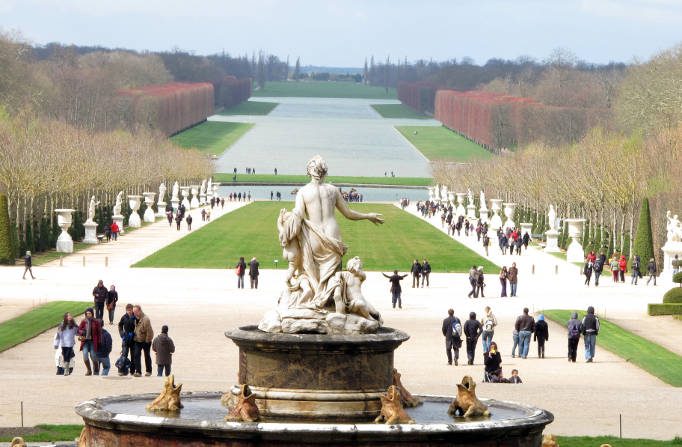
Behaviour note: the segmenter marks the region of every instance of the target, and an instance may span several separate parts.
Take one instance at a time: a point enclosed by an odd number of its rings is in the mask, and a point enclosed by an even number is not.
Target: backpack
[[[461,338],[462,330],[461,321],[457,318],[455,318],[452,323],[452,334],[454,338]]]
[[[486,319],[484,323],[484,325],[483,330],[485,331],[492,332],[494,329],[494,323],[492,319]]]
[[[580,323],[575,324],[574,322],[568,329],[568,336],[572,338],[579,337],[580,333]]]

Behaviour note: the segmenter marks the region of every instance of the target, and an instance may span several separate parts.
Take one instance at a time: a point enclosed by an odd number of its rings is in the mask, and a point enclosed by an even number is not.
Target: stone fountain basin
[[[208,392],[204,393],[183,393],[182,400],[184,407],[178,414],[156,414],[146,411],[145,406],[155,398],[156,394],[129,395],[100,398],[80,403],[75,410],[84,419],[86,446],[144,446],[159,445],[226,446],[275,445],[279,446],[312,445],[342,446],[347,445],[402,445],[515,446],[540,446],[543,427],[553,421],[553,415],[545,410],[516,403],[486,399],[480,399],[488,405],[492,414],[491,418],[462,419],[449,416],[446,411],[452,398],[435,396],[420,396],[424,401],[424,405],[406,410],[417,423],[391,425],[354,422],[337,422],[333,423],[303,422],[299,419],[289,420],[274,418],[255,423],[224,422],[227,411],[220,403],[221,393]]]

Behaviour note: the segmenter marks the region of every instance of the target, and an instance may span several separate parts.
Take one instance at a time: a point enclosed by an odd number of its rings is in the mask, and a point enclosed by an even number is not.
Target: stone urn
[[[200,206],[199,197],[199,191],[200,185],[191,185],[191,189],[192,197],[190,203],[192,209],[197,208]]]
[[[57,221],[58,225],[62,231],[59,236],[56,243],[56,251],[63,253],[73,253],[73,241],[67,230],[69,229],[72,223],[72,214],[75,209],[56,209],[54,210],[57,215]]]
[[[165,212],[167,204],[168,203],[164,201],[164,197],[159,196],[156,204],[157,208],[157,211],[156,216],[158,217],[162,217],[162,218],[166,216]]]
[[[144,213],[143,218],[144,222],[153,223],[155,222],[155,214],[153,209],[154,201],[156,193],[154,192],[143,192],[144,200],[147,207]]]
[[[572,240],[567,249],[566,256],[568,262],[583,262],[585,258],[584,250],[580,242],[581,235],[582,236],[585,219],[579,218],[565,219],[568,226],[568,234]]]
[[[499,214],[501,209],[501,205],[503,201],[502,199],[491,199],[491,210],[493,214],[490,219],[489,228],[495,231],[502,227],[502,220]]]
[[[504,213],[506,217],[506,221],[504,223],[503,227],[505,230],[509,228],[514,228],[517,226],[513,220],[515,210],[517,203],[504,203]]]
[[[521,236],[525,235],[527,232],[530,238],[532,238],[532,230],[533,224],[531,223],[520,223],[521,232]]]
[[[180,188],[182,197],[182,202],[181,202],[184,206],[186,211],[189,211],[191,208],[190,199],[189,201],[190,187],[188,186],[183,186],[181,187]]]
[[[464,200],[466,196],[466,193],[456,193],[457,206],[456,209],[455,214],[457,217],[466,215],[466,213],[463,203],[464,205]]]
[[[128,224],[130,227],[137,228],[141,227],[141,220],[140,216],[138,212],[140,205],[141,207],[141,203],[142,195],[128,195],[129,205],[131,209],[131,213],[128,220]]]

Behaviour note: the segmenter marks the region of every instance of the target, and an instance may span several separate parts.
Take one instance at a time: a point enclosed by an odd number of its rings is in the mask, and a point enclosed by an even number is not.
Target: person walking
[[[246,268],[246,264],[244,258],[245,257],[240,257],[238,262],[236,266],[235,267],[235,272],[238,277],[238,282],[237,287],[243,289],[244,287],[244,279]]]
[[[259,262],[258,262],[256,257],[253,257],[249,264],[249,269],[250,285],[251,289],[257,289],[258,287],[259,266]]]
[[[585,347],[585,358],[587,363],[593,362],[596,346],[596,338],[599,332],[600,324],[598,317],[595,315],[593,306],[589,306],[586,314],[581,323],[581,332],[583,335]]]
[[[133,304],[126,304],[126,311],[121,318],[118,324],[118,329],[122,342],[121,356],[124,358],[129,358],[131,362],[130,369],[131,369],[131,373],[134,372],[134,366],[132,363],[134,359],[134,340],[136,320],[133,310]],[[119,368],[119,375],[127,375],[127,371],[125,374]]]
[[[599,286],[599,280],[603,270],[606,260],[606,255],[603,253],[601,253],[594,263],[593,269],[594,279],[594,283],[595,287]]]
[[[531,335],[534,331],[535,327],[535,322],[532,316],[529,315],[529,310],[527,307],[523,309],[523,314],[518,317],[515,323],[515,328],[518,332],[519,340],[519,354],[521,358],[526,359],[528,354]]]
[[[638,279],[642,276],[641,273],[641,261],[640,256],[636,254],[633,260],[631,265],[632,271],[632,275],[631,284],[637,285]]]
[[[453,350],[454,352],[454,363],[456,367],[458,365],[459,351],[462,344],[461,334],[462,336],[462,328],[461,321],[454,314],[454,309],[448,309],[448,317],[443,320],[442,327],[442,332],[445,339],[446,352],[448,365],[452,365],[453,361]]]
[[[107,294],[106,302],[106,306],[108,313],[109,325],[113,325],[114,318],[115,312],[116,304],[118,300],[118,294],[115,288],[115,285],[112,284]]]
[[[470,284],[472,288],[468,295],[469,298],[474,297],[472,298],[476,298],[478,297],[477,293],[478,283],[478,270],[476,266],[474,264],[469,271],[469,278]]]
[[[494,335],[494,329],[497,325],[497,320],[491,310],[490,306],[485,306],[485,315],[481,321],[482,327],[482,346],[483,352],[488,352],[491,343]]]
[[[549,335],[549,329],[542,313],[535,324],[534,341],[537,341],[538,347],[538,358],[545,358],[545,342],[548,341]]]
[[[110,226],[111,236],[114,241],[117,241],[117,238],[120,232],[120,229],[118,225],[114,220]]]
[[[187,224],[187,227],[188,231],[191,231],[191,228],[193,219],[191,215],[192,214],[188,214],[185,220]]]
[[[87,308],[84,315],[84,319],[80,323],[77,332],[84,363],[86,367],[86,371],[85,375],[89,376],[93,374],[99,375],[99,367],[96,354],[98,350],[101,337],[101,327],[98,320],[94,316],[93,308]],[[92,359],[92,369],[90,361]]]
[[[412,283],[412,288],[419,287],[419,282],[422,270],[422,266],[421,265],[417,259],[414,259],[413,264],[410,271],[412,275],[413,278]]]
[[[108,291],[104,285],[102,280],[99,280],[92,292],[96,313],[95,318],[99,320],[103,320],[104,308],[108,295]]]
[[[101,326],[102,326],[100,343],[99,343],[97,352],[96,352],[98,364],[102,366],[100,373],[101,376],[108,376],[110,369],[111,365],[109,356],[112,350],[112,338],[110,334],[103,326],[103,321],[99,320]]]
[[[646,284],[647,284],[647,287],[653,278],[654,286],[656,286],[656,276],[657,270],[656,263],[654,258],[651,258],[647,265],[647,272],[649,277]]]
[[[157,366],[157,376],[160,378],[165,371],[165,376],[169,376],[171,372],[172,356],[175,350],[174,342],[168,335],[168,325],[162,325],[161,334],[155,337],[152,343],[152,350],[156,353],[155,358]]]
[[[25,276],[26,272],[29,272],[31,276],[31,279],[35,279],[35,278],[32,272],[32,258],[31,251],[26,251],[25,254],[24,259],[24,263],[25,269],[23,274],[22,279],[26,280]]]
[[[518,272],[518,269],[514,261],[508,271],[507,277],[509,282],[510,288],[510,297],[516,297],[517,295]]]
[[[624,283],[625,281],[625,274],[627,271],[627,261],[625,255],[621,255],[620,259],[618,262],[619,272],[620,282]]]
[[[499,274],[499,279],[501,286],[501,290],[500,297],[507,297],[507,283],[508,271],[506,266],[503,266]]]
[[[468,320],[464,324],[463,331],[465,335],[466,339],[466,345],[467,353],[468,365],[473,365],[475,354],[476,345],[479,337],[482,331],[481,324],[476,318],[476,312],[470,312]]]
[[[489,251],[490,239],[488,235],[487,234],[483,234],[482,240],[482,244],[484,248],[485,252],[486,257],[487,256],[489,255]]]
[[[588,259],[585,263],[583,270],[583,275],[584,273],[585,279],[584,284],[588,286],[589,287],[591,280],[592,273],[594,268],[592,263],[593,262]]]
[[[429,287],[430,283],[429,282],[429,278],[431,271],[431,267],[427,259],[423,259],[422,270],[422,281],[421,286],[423,289],[425,282],[427,287]]]
[[[581,330],[581,323],[578,317],[578,312],[572,312],[571,319],[567,322],[568,340],[568,361],[576,363],[577,353],[577,349],[580,338]]]
[[[173,217],[173,213],[172,210],[167,210],[166,213],[166,217],[169,224],[169,228],[172,228]]]
[[[54,342],[55,349],[60,348],[61,350],[61,362],[64,376],[68,376],[73,370],[72,362],[71,361],[75,356],[74,350],[75,340],[78,331],[78,327],[75,322],[71,313],[68,312],[64,314],[62,323],[58,327]]]
[[[398,275],[398,270],[394,270],[394,274],[390,276],[382,272],[382,275],[387,278],[388,278],[391,285],[390,291],[392,296],[392,307],[395,308],[397,303],[400,309],[402,308],[401,299],[401,291],[402,291],[400,283],[401,280],[408,276],[407,274],[403,275]]]
[[[511,354],[511,357],[514,358],[516,357],[516,351],[517,347],[519,347],[519,331],[515,329],[514,329],[512,334],[513,338],[513,346]],[[521,354],[521,350],[520,347],[518,353],[520,357]]]
[[[612,274],[614,284],[618,282],[619,272],[619,262],[617,257],[615,253],[614,254],[610,261],[610,267]]]
[[[478,297],[476,296],[479,295],[484,298],[485,297],[484,293],[484,289],[486,285],[485,283],[485,279],[482,266],[479,266],[478,270],[477,283],[477,293],[474,294],[474,297]]]
[[[142,310],[140,304],[133,306],[133,313],[135,317],[134,343],[133,358],[133,377],[141,377],[141,356],[144,351],[145,367],[146,372],[144,376],[150,376],[152,371],[152,365],[150,353],[150,349],[153,338],[153,329],[149,318]]]
[[[183,219],[183,217],[179,210],[178,211],[175,218],[176,226],[176,230],[179,231],[181,226],[181,223]]]

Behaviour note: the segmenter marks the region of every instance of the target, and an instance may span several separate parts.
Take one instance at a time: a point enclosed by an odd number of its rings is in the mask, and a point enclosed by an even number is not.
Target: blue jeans
[[[171,365],[169,364],[165,365],[157,365],[157,376],[160,377],[163,375],[165,368],[165,375],[168,376],[170,375],[171,371]]]
[[[593,359],[595,355],[596,343],[596,334],[584,334],[585,354],[585,360],[589,360]]]
[[[108,355],[104,357],[98,357],[97,359],[100,363],[102,368],[100,371],[100,375],[103,376],[107,376],[109,372],[110,368],[110,360]]]
[[[483,352],[485,353],[489,351],[490,345],[491,344],[494,332],[492,331],[482,331],[482,337],[481,335]]]
[[[92,360],[93,364],[93,365],[97,362],[97,358],[96,353],[94,350],[93,342],[90,340],[88,340],[83,343],[82,350],[83,359],[86,363],[90,358]]]
[[[510,281],[510,287],[511,291],[510,296],[515,298],[517,289],[517,284],[516,282],[512,283]]]
[[[515,355],[516,349],[519,344],[519,336],[517,331],[514,331],[513,334],[513,346],[511,354],[513,358]],[[521,352],[521,349],[519,349],[519,356]]]
[[[519,344],[520,356],[523,358],[527,358],[531,336],[532,332],[523,330],[519,332]]]

